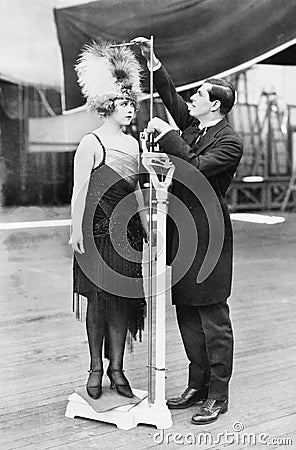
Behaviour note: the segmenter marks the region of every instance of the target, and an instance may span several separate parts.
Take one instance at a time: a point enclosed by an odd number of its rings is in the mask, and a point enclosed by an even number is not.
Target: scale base
[[[134,394],[142,400],[136,404],[129,404],[117,407],[101,412],[97,412],[90,404],[87,400],[77,393],[71,394],[68,399],[68,404],[66,409],[65,416],[69,418],[80,417],[108,423],[114,423],[118,429],[127,430],[134,428],[139,424],[147,424],[156,426],[159,429],[165,429],[172,426],[171,412],[166,405],[157,406],[154,404],[148,405],[147,396],[147,392],[145,391],[133,389]]]

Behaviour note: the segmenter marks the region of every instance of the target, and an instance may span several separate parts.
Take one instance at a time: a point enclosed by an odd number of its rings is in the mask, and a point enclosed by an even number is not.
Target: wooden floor
[[[144,449],[157,447],[174,449],[187,447],[208,449],[277,448],[296,448],[296,328],[295,324],[296,302],[296,227],[295,214],[285,214],[286,222],[278,225],[268,225],[234,222],[235,244],[235,259],[233,293],[230,301],[235,338],[235,356],[233,377],[231,383],[229,412],[213,424],[201,427],[192,425],[190,419],[197,407],[172,412],[173,427],[162,434],[152,426],[141,425],[129,431],[118,430],[114,425],[82,419],[69,419],[64,416],[68,397],[76,388],[84,386],[88,367],[88,351],[84,325],[75,321],[71,313],[71,252],[68,245],[68,230],[64,228],[52,228],[5,230],[0,231],[1,253],[1,305],[0,328],[1,381],[0,392],[0,449]],[[183,392],[187,380],[187,366],[172,305],[167,304],[167,397]],[[146,390],[146,373],[147,337],[145,333],[143,344],[136,343],[133,355],[126,353],[125,366],[127,375],[133,387]],[[14,211],[3,211],[2,221],[20,220],[20,214],[25,220],[68,217],[68,210],[42,210],[32,208],[26,216],[28,210]],[[205,442],[202,433],[207,433],[213,440]],[[277,438],[275,445],[261,444],[259,438],[269,444]],[[224,434],[218,443],[218,433]]]

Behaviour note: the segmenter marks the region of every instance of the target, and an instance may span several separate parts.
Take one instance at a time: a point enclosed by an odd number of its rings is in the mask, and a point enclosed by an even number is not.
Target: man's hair
[[[222,79],[214,78],[210,78],[204,82],[212,85],[209,94],[210,101],[219,100],[221,104],[220,109],[220,113],[225,116],[232,108],[235,102],[235,89],[233,85],[229,82]]]

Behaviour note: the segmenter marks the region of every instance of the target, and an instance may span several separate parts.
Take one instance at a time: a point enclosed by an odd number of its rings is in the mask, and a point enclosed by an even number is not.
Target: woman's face
[[[129,126],[133,118],[135,112],[135,108],[132,103],[128,100],[121,99],[117,99],[114,103],[115,105],[115,109],[111,116],[114,120],[115,120],[122,126]]]

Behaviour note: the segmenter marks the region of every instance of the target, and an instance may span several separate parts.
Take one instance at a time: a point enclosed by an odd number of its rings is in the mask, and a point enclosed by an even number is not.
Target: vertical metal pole
[[[272,148],[271,129],[271,104],[269,96],[267,96],[268,119],[267,132],[268,134],[267,139],[267,143],[266,162],[266,166],[265,171],[266,169],[265,176],[266,178],[270,176],[271,174],[271,166],[272,152]]]
[[[153,400],[152,383],[152,376],[153,354],[153,342],[152,338],[153,324],[153,300],[152,265],[152,244],[150,238],[149,245],[149,253],[148,276],[148,405],[152,405],[151,404]],[[153,117],[153,35],[150,39],[151,44],[150,49],[150,113],[149,115],[151,121]],[[152,228],[153,212],[152,207],[153,203],[153,195],[152,178],[150,173],[149,176],[149,234],[151,239],[152,233]],[[149,137],[151,144],[153,137],[151,133]],[[149,151],[151,151],[151,147],[150,145]]]
[[[156,272],[156,310],[155,314],[156,318],[155,331],[156,346],[155,359],[155,399],[154,403],[156,407],[161,407],[165,405],[165,365],[166,325],[166,260],[166,243],[165,239],[166,233],[167,197],[167,190],[156,190],[157,202],[157,234],[163,238],[163,245],[161,249],[157,245],[158,255],[157,253]]]
[[[153,62],[154,44],[154,38],[151,34],[150,40],[151,44],[150,51],[150,120],[152,120],[153,116]]]

